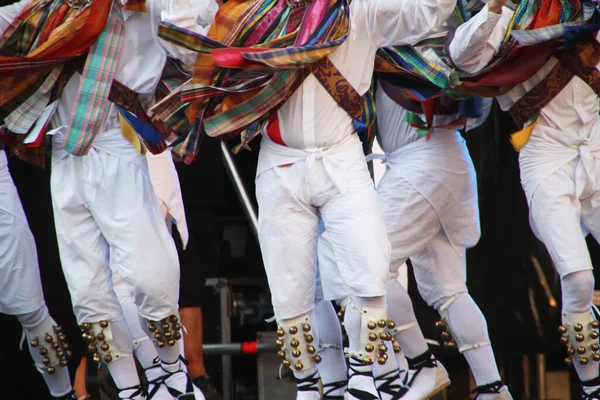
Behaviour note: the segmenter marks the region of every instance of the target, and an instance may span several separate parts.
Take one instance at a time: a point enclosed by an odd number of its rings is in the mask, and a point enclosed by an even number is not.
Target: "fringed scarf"
[[[182,156],[185,162],[191,162],[196,154],[202,131],[213,137],[232,137],[243,132],[244,145],[260,132],[260,127],[291,95],[308,75],[308,67],[335,51],[346,39],[350,28],[349,0],[315,0],[311,3],[291,0],[229,0],[218,12],[206,38],[165,23],[158,32],[162,38],[200,53],[193,78],[188,84],[153,108],[154,117],[165,120],[166,124],[171,127],[180,122],[179,116],[185,111],[190,121],[195,122],[191,133],[183,132],[182,143],[175,151]]]

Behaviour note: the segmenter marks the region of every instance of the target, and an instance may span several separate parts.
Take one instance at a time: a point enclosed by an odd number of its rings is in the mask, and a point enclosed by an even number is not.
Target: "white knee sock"
[[[361,331],[362,316],[360,310],[363,308],[385,308],[385,296],[367,298],[353,297],[351,301],[346,308],[344,322],[349,342],[349,351],[359,351]],[[367,365],[351,357],[349,361],[350,367],[348,374],[349,375],[348,388],[368,392],[378,397],[378,393],[375,387],[374,380],[372,376],[373,365]],[[367,375],[355,374],[353,370],[362,373],[369,374]]]
[[[561,279],[562,299],[562,307],[564,311],[576,313],[577,312],[585,312],[591,309],[595,281],[592,270],[585,270],[572,273],[565,276]],[[582,365],[577,362],[573,365],[581,381],[589,381],[599,376],[598,364],[595,362],[590,362],[586,365]]]
[[[476,304],[468,293],[464,293],[454,299],[447,309],[447,321],[451,332],[459,347],[477,344],[489,343],[489,337],[485,318]],[[481,345],[483,346],[467,350],[462,353],[466,359],[474,376],[477,386],[484,385],[501,380],[494,355],[491,345]],[[444,299],[439,302],[439,306],[449,299]],[[435,303],[436,308],[439,308]]]
[[[58,325],[49,315],[47,307],[45,305],[39,309],[30,313],[16,315],[25,331],[31,356],[37,366],[43,366],[43,357],[40,353],[41,346],[39,344],[34,347],[31,342],[33,338],[38,337],[41,344],[44,340],[45,332],[54,332],[54,326]],[[66,366],[57,365],[57,360],[54,349],[48,346],[47,350],[50,357],[54,362],[52,364],[55,372],[51,375],[46,368],[38,368],[50,392],[53,397],[61,397],[66,395],[72,391],[72,387],[68,369]]]
[[[397,327],[408,325],[416,322],[416,318],[411,300],[407,292],[396,279],[389,281],[387,288],[387,295],[386,299],[388,311],[388,318],[394,321]],[[417,324],[408,329],[399,331],[395,337],[407,358],[415,358],[428,350],[428,346],[420,328]]]
[[[313,325],[320,338],[320,343],[326,346],[337,346],[340,348],[329,347],[325,347],[320,353],[322,360],[318,367],[319,372],[323,385],[334,382],[345,381],[347,378],[347,367],[343,349],[343,341],[341,328],[339,320],[331,301],[319,300],[316,304],[314,312]],[[335,392],[329,393],[332,395],[343,395],[343,388],[340,393]]]
[[[110,321],[110,328],[112,332],[113,342],[121,357],[106,364],[109,371],[118,389],[122,389],[134,387],[140,385],[140,381],[133,356],[133,343],[132,338],[125,320]],[[119,394],[121,398],[130,398],[130,395],[136,390],[124,390]],[[141,396],[135,398],[141,398]]]

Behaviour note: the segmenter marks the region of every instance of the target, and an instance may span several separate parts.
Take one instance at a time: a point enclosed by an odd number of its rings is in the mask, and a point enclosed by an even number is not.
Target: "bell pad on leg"
[[[182,327],[179,321],[179,317],[174,314],[159,321],[147,320],[148,326],[148,330],[152,333],[154,341],[157,347],[161,348],[166,345],[171,346],[175,346],[177,340],[181,340],[182,336],[181,331]]]
[[[600,358],[598,341],[599,335],[598,329],[600,325],[593,315],[591,311],[579,313],[562,312],[562,325],[559,327],[559,331],[562,335],[560,339],[561,344],[566,345],[568,357],[564,360],[567,365],[572,365],[574,361],[582,365],[587,365],[590,361],[599,362]]]
[[[368,365],[374,364],[375,360],[382,365],[386,363],[388,357],[386,353],[389,345],[392,346],[392,336],[387,330],[395,328],[395,323],[387,318],[387,310],[384,308],[372,308],[368,307],[360,308],[356,306],[352,301],[349,305],[353,307],[361,314],[361,329],[358,350],[346,349],[346,353]]]
[[[83,339],[88,343],[88,351],[92,354],[94,362],[101,363],[99,362],[109,363],[123,357],[121,353],[115,344],[110,322],[107,320],[102,320],[102,321],[90,323],[88,322],[80,324]]]
[[[308,314],[297,318],[285,320],[280,323],[277,331],[278,337],[276,344],[279,349],[278,354],[282,359],[282,364],[287,367],[293,368],[297,371],[313,368],[321,361],[321,356],[317,354],[317,349]]]
[[[484,346],[488,346],[491,344],[489,340],[486,340],[475,343],[463,343],[457,336],[452,333],[451,322],[449,315],[449,308],[454,301],[465,293],[459,293],[449,298],[438,310],[441,319],[435,323],[435,327],[440,333],[442,339],[443,347],[449,349],[457,348],[460,354],[466,351],[476,349]]]
[[[32,351],[38,350],[40,357],[34,356],[36,363],[36,368],[42,373],[46,372],[50,374],[54,374],[57,367],[66,367],[72,354],[62,328],[51,317],[47,317],[41,324],[33,328],[24,329]]]

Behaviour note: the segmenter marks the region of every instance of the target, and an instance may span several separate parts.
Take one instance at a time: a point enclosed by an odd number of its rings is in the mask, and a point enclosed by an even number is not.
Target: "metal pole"
[[[244,355],[242,354],[251,355],[269,353],[273,353],[277,352],[277,348],[275,343],[261,343],[256,343],[255,352],[250,352],[244,351],[244,343],[234,343],[212,344],[204,344],[203,349],[204,355],[220,355],[224,354],[239,355],[237,354]]]
[[[537,383],[538,399],[547,399],[546,384],[546,360],[544,354],[537,354]]]
[[[221,279],[219,283],[218,288],[220,295],[221,332],[221,341],[223,344],[227,344],[231,343],[231,291],[226,279]],[[223,400],[233,400],[233,393],[232,360],[232,356],[228,354],[222,354],[222,366]]]
[[[231,153],[226,143],[221,140],[220,143],[222,152],[229,175],[234,184],[237,193],[256,238],[258,238],[258,225],[257,214],[256,212],[241,178],[238,170]]]

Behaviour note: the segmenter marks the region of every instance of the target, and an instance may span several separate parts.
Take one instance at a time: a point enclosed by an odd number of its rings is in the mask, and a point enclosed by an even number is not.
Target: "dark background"
[[[523,355],[546,354],[548,370],[567,370],[562,363],[564,356],[557,329],[560,322],[560,282],[544,247],[533,235],[529,226],[526,200],[520,185],[517,157],[508,140],[509,134],[516,130],[511,119],[494,105],[490,117],[481,127],[465,135],[478,175],[482,237],[477,246],[468,251],[468,288],[486,317],[494,350],[515,399],[523,399]],[[250,230],[234,189],[226,173],[217,140],[205,138],[197,161],[190,166],[178,165],[188,222],[208,276],[233,278],[241,284],[233,290],[256,303],[268,303],[268,293],[261,284],[244,286],[244,280],[264,282],[264,273],[258,245]],[[53,223],[49,185],[50,169],[38,169],[11,156],[10,168],[37,244],[41,276],[47,303],[52,315],[65,329],[74,354],[69,367],[73,373],[81,356],[83,347],[71,308],[70,299],[61,269]],[[4,393],[15,382],[28,382],[17,386],[18,398],[49,399],[43,380],[34,367],[26,345],[20,350],[21,329],[15,317],[0,314],[0,383]],[[463,358],[452,353],[436,350],[454,379],[448,393],[449,399],[464,398],[467,366]],[[214,307],[216,292],[199,284],[197,289],[204,293],[205,343],[219,343],[219,322],[218,307]],[[239,387],[244,386],[251,388],[256,384],[256,360],[253,356],[234,357],[234,375]],[[254,151],[240,153],[235,159],[249,192],[254,200],[254,177],[259,139],[252,144]],[[439,318],[419,297],[411,275],[410,291],[423,329],[428,337],[438,339],[432,323]],[[263,318],[256,318],[241,326],[236,318],[233,322],[233,342],[255,340],[255,331],[274,330],[274,324],[265,324]],[[218,358],[207,357],[209,372],[219,379]],[[600,247],[592,240],[588,240],[594,264],[600,260]],[[272,315],[267,305],[262,311],[265,318]],[[538,259],[540,268],[536,270],[533,259]],[[13,1],[0,0],[0,6]],[[228,232],[237,232],[235,237]]]

